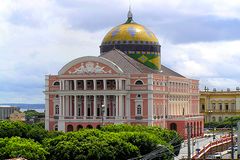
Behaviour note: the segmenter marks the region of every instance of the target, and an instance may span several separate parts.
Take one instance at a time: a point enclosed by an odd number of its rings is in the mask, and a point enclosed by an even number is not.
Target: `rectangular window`
[[[55,108],[55,114],[58,115],[59,115],[59,105],[56,105]]]
[[[215,110],[216,108],[216,104],[214,103],[212,103],[212,109]]]
[[[142,114],[142,110],[141,105],[138,105],[137,108],[137,115],[141,115]]]
[[[226,111],[227,110],[229,109],[228,104],[225,104]]]
[[[100,113],[101,110],[99,106],[97,109],[97,116],[101,116]]]
[[[219,109],[222,110],[222,103],[219,103]]]
[[[235,110],[235,103],[232,103],[231,106],[231,110]]]

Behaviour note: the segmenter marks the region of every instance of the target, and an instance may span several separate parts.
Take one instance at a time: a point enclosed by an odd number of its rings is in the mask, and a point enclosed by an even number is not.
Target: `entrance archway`
[[[67,132],[69,132],[73,131],[73,126],[72,125],[68,125],[67,128]]]
[[[77,131],[83,128],[83,126],[82,125],[78,125],[77,127]]]
[[[87,125],[86,128],[91,129],[94,127],[91,125]]]
[[[170,130],[174,130],[177,131],[177,127],[176,123],[171,123],[170,126]]]

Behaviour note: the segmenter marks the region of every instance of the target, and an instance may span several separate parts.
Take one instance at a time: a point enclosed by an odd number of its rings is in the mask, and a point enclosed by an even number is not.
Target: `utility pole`
[[[191,146],[190,142],[191,134],[190,136],[191,132],[191,129],[189,123],[187,123],[187,131],[188,145],[187,143],[188,147],[188,160],[191,160],[191,147],[190,144]]]
[[[231,159],[234,160],[234,144],[233,135],[234,137],[233,128],[233,121],[231,118]]]

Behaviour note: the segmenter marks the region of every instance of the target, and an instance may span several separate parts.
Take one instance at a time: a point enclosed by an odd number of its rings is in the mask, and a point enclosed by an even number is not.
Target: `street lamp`
[[[102,127],[104,124],[104,115],[105,109],[105,105],[102,105],[101,108],[102,120]]]
[[[211,128],[210,123],[211,125],[211,113],[213,113],[213,111],[212,110],[208,111],[209,113],[209,121],[210,125],[209,123],[209,130]],[[213,142],[216,138],[215,132],[216,128],[213,126],[212,126],[213,140]]]

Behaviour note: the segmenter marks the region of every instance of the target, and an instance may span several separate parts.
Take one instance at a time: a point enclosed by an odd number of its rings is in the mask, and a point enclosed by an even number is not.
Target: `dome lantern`
[[[133,21],[133,15],[131,11],[131,8],[129,7],[128,15],[127,18],[128,18],[126,22],[111,29],[105,36],[100,47],[100,53],[102,54],[109,51],[113,49],[117,49],[123,52],[132,58],[155,70],[160,70],[160,46],[158,40],[154,34],[154,33],[142,25],[138,24]]]

